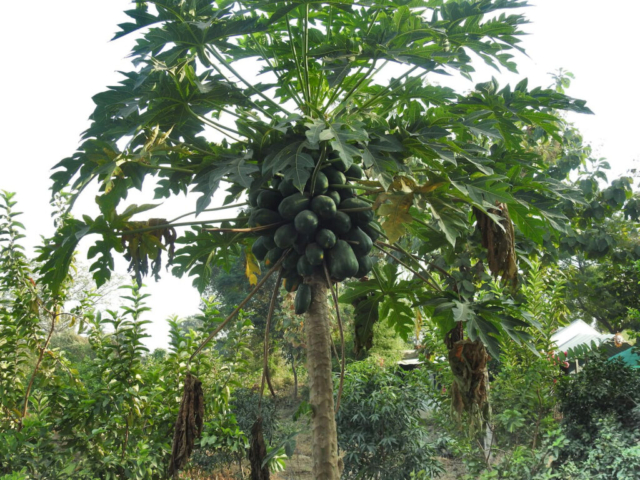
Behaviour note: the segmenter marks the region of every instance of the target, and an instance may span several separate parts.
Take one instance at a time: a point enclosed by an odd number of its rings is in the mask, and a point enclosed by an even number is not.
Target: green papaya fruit
[[[329,187],[329,182],[325,174],[320,171],[316,173],[316,176],[313,189],[313,196],[321,195],[327,192]],[[310,184],[312,179],[310,178],[307,184],[306,192],[311,190]]]
[[[251,248],[251,251],[256,258],[260,261],[264,260],[269,250],[265,244],[264,237],[260,237],[256,239]]]
[[[293,220],[299,212],[308,209],[310,202],[309,195],[298,192],[283,199],[279,205],[278,210],[279,214],[286,220]]]
[[[331,166],[329,166],[321,170],[326,176],[328,180],[329,185],[343,185],[346,183],[346,179],[345,174]]]
[[[337,236],[342,235],[346,233],[351,230],[352,226],[351,219],[349,215],[343,212],[338,211],[333,219],[329,220],[322,221],[323,226],[333,231]]]
[[[309,308],[311,304],[312,298],[312,293],[310,285],[304,283],[299,286],[294,303],[294,310],[296,314],[300,315],[306,313]]]
[[[333,248],[329,250],[327,257],[328,261],[328,268],[331,277],[338,281],[342,281],[353,276],[358,272],[359,266],[357,258],[349,244],[343,240],[338,240]]]
[[[372,250],[372,242],[371,238],[358,227],[354,227],[346,234],[341,237],[349,243],[353,251],[357,257],[367,256]]]
[[[287,197],[295,194],[296,193],[300,193],[300,190],[293,184],[293,180],[289,179],[290,180],[282,180],[278,187],[279,192],[284,196],[282,197]]]
[[[324,249],[315,243],[312,243],[306,246],[305,255],[309,263],[314,266],[318,266],[322,264],[324,259]]]
[[[249,221],[249,227],[259,227],[271,225],[275,227],[283,221],[282,217],[277,212],[267,209],[262,208],[254,209],[250,216]]]
[[[354,190],[350,188],[342,188],[338,190],[339,196],[340,194],[341,201],[351,198],[355,198],[356,196],[355,190]]]
[[[374,262],[372,257],[368,255],[364,256],[358,257],[358,261],[359,267],[356,273],[355,278],[361,278],[365,276],[372,270]]]
[[[290,276],[283,279],[283,285],[286,291],[291,292],[296,291],[303,281],[303,278],[296,273],[295,273]]]
[[[281,193],[275,190],[262,190],[258,196],[257,201],[257,206],[260,208],[264,208],[275,211],[277,210],[280,203],[283,199]]]
[[[323,228],[317,231],[315,238],[316,243],[324,249],[328,249],[332,248],[335,244],[337,240],[336,236],[332,231],[328,229]]]
[[[306,256],[307,255],[302,255],[298,258],[297,265],[297,273],[302,276],[312,275],[314,271],[314,266],[310,264]]]
[[[336,205],[337,207],[341,202],[342,200],[339,193],[337,191],[333,190],[329,190],[325,195],[331,197],[334,202]]]
[[[359,227],[371,238],[372,242],[374,242],[378,240],[380,236],[380,230],[381,228],[374,222],[370,222],[366,225],[363,225]]]
[[[359,165],[355,164],[352,164],[346,172],[345,175],[347,177],[359,179],[363,179],[364,173],[362,169]]]
[[[332,198],[328,196],[322,195],[318,195],[313,198],[310,205],[312,211],[322,219],[330,219],[335,217],[337,212],[337,206]]]
[[[264,235],[261,237],[263,240],[264,246],[269,250],[276,248],[277,244],[276,246],[273,236],[273,234],[266,234],[268,235]]]
[[[269,250],[269,251],[266,256],[264,262],[266,267],[272,267],[280,258],[284,252],[283,250],[277,247],[276,248]]]
[[[304,210],[297,214],[294,220],[295,229],[302,235],[313,236],[318,228],[319,222],[318,216],[313,212],[309,210]]]
[[[339,210],[370,209],[355,212],[351,211],[346,212],[350,216],[352,223],[357,226],[366,225],[373,220],[374,216],[373,210],[371,209],[371,205],[363,200],[356,198],[351,198],[343,200],[340,204]]]
[[[283,225],[276,230],[274,236],[274,241],[277,247],[284,249],[291,247],[297,240],[298,234],[295,227],[292,223],[288,223]]]
[[[347,171],[350,165],[349,165],[341,158],[338,158],[330,160],[331,166],[335,168],[337,170],[343,173]]]
[[[297,239],[293,246],[293,249],[298,253],[302,255],[304,255],[306,250],[307,245],[313,241],[313,238],[305,235],[301,235],[299,234]]]
[[[282,266],[283,270],[288,273],[292,273],[297,271],[297,263],[301,255],[291,250],[283,261]],[[285,276],[290,276],[289,274]]]
[[[262,190],[258,189],[256,190],[250,191],[248,195],[248,202],[250,206],[255,207],[257,206],[257,199]]]

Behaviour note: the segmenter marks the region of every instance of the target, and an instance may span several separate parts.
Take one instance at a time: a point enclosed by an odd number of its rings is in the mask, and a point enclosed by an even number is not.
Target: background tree
[[[568,277],[567,295],[570,306],[584,321],[595,320],[602,329],[614,333],[628,329],[637,330],[640,326],[629,314],[629,308],[638,308],[638,273],[635,265],[640,257],[640,237],[638,231],[638,209],[640,205],[637,195],[633,195],[630,185],[633,179],[624,177],[609,182],[606,173],[609,167],[607,161],[590,159],[579,173],[576,184],[585,194],[587,204],[575,212],[572,218],[572,232],[565,237],[560,244],[559,256]]]
[[[246,267],[246,258],[238,257],[233,263],[229,270],[219,266],[213,266],[210,282],[204,292],[205,297],[214,296],[221,304],[222,312],[227,315],[251,293],[252,287],[247,280]],[[269,309],[270,294],[276,286],[275,278],[271,277],[265,284],[263,289],[256,293],[251,303],[244,309],[253,323],[259,337],[264,336],[264,330]],[[280,309],[277,305],[275,315],[279,315]]]
[[[572,262],[568,271],[567,297],[570,307],[574,314],[589,323],[594,321],[603,329],[610,333],[614,334],[628,329],[636,331],[640,330],[640,325],[637,318],[630,314],[630,309],[638,309],[640,305],[639,300],[640,292],[639,288],[640,278],[635,264],[627,262],[619,263],[610,258],[606,258],[599,261],[590,261],[580,256]]]

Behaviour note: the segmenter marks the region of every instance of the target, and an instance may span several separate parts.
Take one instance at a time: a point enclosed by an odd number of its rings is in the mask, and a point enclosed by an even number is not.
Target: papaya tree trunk
[[[337,432],[334,409],[331,351],[330,321],[327,303],[328,289],[323,275],[316,274],[306,278],[306,283],[310,284],[312,292],[312,302],[305,316],[305,332],[307,348],[307,359],[310,393],[310,404],[312,412],[312,439],[313,479],[318,480],[338,480],[340,476],[338,461]]]

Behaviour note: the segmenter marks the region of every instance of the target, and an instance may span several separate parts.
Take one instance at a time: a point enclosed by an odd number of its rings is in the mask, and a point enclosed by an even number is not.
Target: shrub
[[[554,381],[560,372],[557,365],[549,356],[529,358],[524,361],[518,356],[503,356],[491,386],[490,398],[494,415],[494,434],[500,447],[514,448],[518,446],[533,448],[540,446],[542,438],[547,431],[556,427],[556,423],[552,417],[556,401],[554,394]]]
[[[587,438],[589,448],[585,449],[582,460],[570,460],[560,467],[553,477],[559,480],[580,480],[637,479],[640,471],[640,429],[631,430],[620,423],[613,414],[604,418],[592,419],[592,426],[598,431],[594,436]],[[575,442],[569,445],[575,452]]]
[[[595,350],[589,355],[582,371],[578,374],[563,378],[558,384],[558,395],[563,415],[563,429],[567,437],[571,442],[571,447],[563,452],[564,457],[577,460],[586,459],[599,436],[603,417],[618,422],[621,428],[631,431],[640,431],[640,424],[633,414],[633,410],[640,402],[640,370],[631,368],[619,360],[608,360],[605,354]]]
[[[372,362],[361,362],[350,367],[346,373],[343,397],[337,417],[339,447],[345,450],[343,479],[368,479],[393,480],[413,478],[428,478],[440,473],[443,469],[434,458],[434,451],[427,438],[428,433],[420,418],[420,412],[428,410],[427,403],[430,397],[424,373],[419,371],[405,373],[396,368],[384,369]]]

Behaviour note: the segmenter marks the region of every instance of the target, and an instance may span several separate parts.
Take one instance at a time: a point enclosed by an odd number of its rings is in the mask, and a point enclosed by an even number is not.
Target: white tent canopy
[[[581,320],[575,320],[569,325],[558,330],[551,336],[551,340],[557,347],[559,351],[566,351],[579,345],[591,345],[592,341],[599,345],[615,336],[611,334],[602,334]]]

